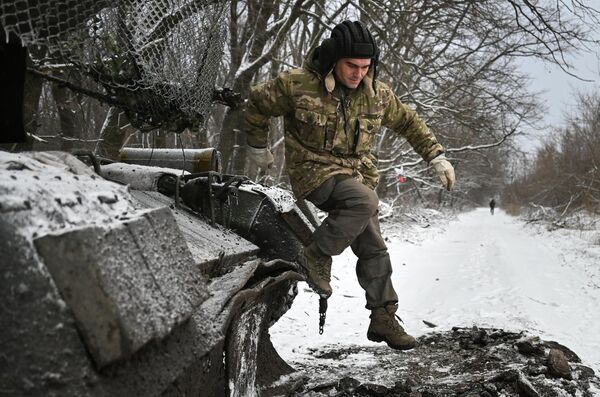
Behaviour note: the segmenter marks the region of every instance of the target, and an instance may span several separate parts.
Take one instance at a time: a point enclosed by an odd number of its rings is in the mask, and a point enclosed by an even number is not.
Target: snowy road
[[[426,320],[438,325],[437,331],[453,327],[477,325],[515,330],[526,330],[547,340],[554,340],[571,348],[596,371],[600,370],[600,248],[580,239],[573,233],[537,233],[516,219],[498,211],[492,216],[483,208],[461,215],[442,229],[428,229],[418,243],[411,242],[415,237],[400,230],[395,231],[388,244],[394,267],[393,281],[400,299],[399,313],[408,332],[418,336],[431,330],[421,320]],[[325,335],[318,335],[318,298],[306,289],[306,284],[299,283],[300,292],[289,312],[271,329],[273,343],[284,359],[294,362],[308,357],[308,349],[324,345],[349,344],[375,345],[366,339],[369,312],[364,308],[365,301],[354,272],[355,256],[348,250],[334,259],[332,284],[335,292],[329,301]]]

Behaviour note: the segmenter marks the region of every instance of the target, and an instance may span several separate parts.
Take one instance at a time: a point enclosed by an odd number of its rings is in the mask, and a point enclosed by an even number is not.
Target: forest
[[[600,207],[599,152],[600,93],[581,93],[576,110],[565,117],[564,127],[545,126],[542,122],[546,107],[528,86],[529,76],[519,63],[523,58],[533,58],[557,66],[566,74],[576,75],[569,60],[579,52],[597,50],[596,32],[600,14],[590,1],[577,0],[539,1],[519,0],[487,1],[441,0],[346,1],[300,0],[232,0],[228,1],[119,2],[103,7],[96,1],[97,13],[80,28],[44,38],[30,38],[24,118],[29,142],[8,149],[89,149],[108,159],[117,159],[120,147],[218,148],[225,173],[243,174],[268,185],[288,186],[285,168],[282,120],[273,119],[269,141],[275,156],[275,167],[261,171],[246,162],[246,140],[243,120],[244,102],[252,86],[270,79],[285,69],[302,67],[307,52],[328,37],[333,26],[344,19],[361,20],[370,28],[382,52],[377,77],[390,85],[402,101],[415,109],[442,143],[459,179],[452,193],[442,190],[433,180],[433,173],[402,137],[384,129],[374,145],[382,177],[376,192],[393,206],[424,204],[431,206],[464,208],[486,204],[490,197],[501,197],[503,205],[516,213],[524,205],[550,206],[561,212],[583,207],[596,212]],[[536,153],[525,155],[521,142],[532,139],[531,130],[544,137]],[[3,6],[5,19],[11,14],[10,4]]]

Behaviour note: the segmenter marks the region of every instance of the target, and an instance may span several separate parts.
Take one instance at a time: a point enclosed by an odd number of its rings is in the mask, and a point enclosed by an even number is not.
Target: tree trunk
[[[245,166],[246,135],[243,131],[244,123],[244,115],[242,109],[228,109],[224,117],[219,147],[222,157],[224,173],[237,174],[243,174]]]
[[[66,138],[80,138],[81,134],[77,130],[77,124],[75,96],[68,88],[60,86],[56,84],[52,84],[52,93],[57,107],[60,123],[60,134]],[[60,150],[69,151],[79,145],[74,145],[74,141],[63,139],[60,145]]]
[[[100,132],[99,140],[94,151],[97,155],[111,159],[118,160],[119,152],[122,147],[127,135],[126,129],[121,129],[119,119],[119,109],[115,107],[110,107]],[[121,117],[125,117],[125,115],[121,113]]]
[[[40,98],[42,92],[43,80],[39,77],[27,72],[25,80],[23,104],[23,122],[26,133],[31,134],[36,134],[40,123],[38,117]],[[46,50],[31,46],[28,50],[30,55],[27,60],[27,67],[33,67],[31,56],[39,58],[45,54]],[[30,137],[20,148],[20,150],[33,150],[33,140]]]
[[[161,130],[156,130],[156,131],[152,133],[154,134],[153,141],[154,148],[167,148],[167,134],[165,131]]]

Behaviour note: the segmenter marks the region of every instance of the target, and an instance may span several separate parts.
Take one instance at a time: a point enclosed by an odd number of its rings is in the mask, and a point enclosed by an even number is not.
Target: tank
[[[222,175],[213,156],[199,168],[178,167],[178,155],[153,152],[152,157],[173,162],[148,165],[138,159],[151,153],[136,151],[136,160],[128,153],[122,160],[107,165],[87,153],[43,152],[14,153],[0,152],[0,251],[3,261],[0,285],[4,293],[1,315],[3,344],[0,377],[3,390],[11,395],[80,396],[276,395],[299,386],[301,379],[279,356],[271,344],[268,330],[290,307],[302,277],[293,258],[313,231],[316,220],[310,210],[300,208],[289,191],[259,185],[242,176]],[[179,152],[190,161],[193,153]],[[219,157],[216,151],[204,152]]]

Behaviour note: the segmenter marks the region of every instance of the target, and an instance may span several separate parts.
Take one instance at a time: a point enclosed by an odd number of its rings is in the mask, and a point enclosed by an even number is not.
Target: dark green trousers
[[[398,298],[391,281],[392,268],[391,263],[385,242],[381,235],[378,218],[378,208],[379,200],[376,193],[352,177],[345,175],[336,175],[325,182],[308,195],[307,199],[316,205],[319,209],[328,212],[328,216],[313,234],[313,241],[323,253],[329,256],[340,255],[349,245],[358,258],[356,271],[359,283],[366,293],[367,308],[372,309],[385,306],[390,303],[396,303]]]

